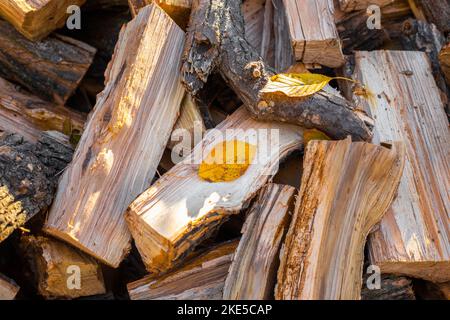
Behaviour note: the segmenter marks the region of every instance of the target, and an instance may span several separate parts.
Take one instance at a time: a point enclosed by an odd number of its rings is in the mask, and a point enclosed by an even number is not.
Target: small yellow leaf
[[[207,181],[214,182],[226,182],[235,180],[244,175],[253,160],[256,150],[256,146],[239,140],[233,140],[231,141],[224,141],[216,145],[200,165],[198,173],[199,177]]]
[[[304,145],[307,145],[310,141],[315,140],[331,140],[331,138],[329,137],[324,133],[318,130],[314,129],[307,129],[309,130],[305,130],[303,134],[304,140]]]

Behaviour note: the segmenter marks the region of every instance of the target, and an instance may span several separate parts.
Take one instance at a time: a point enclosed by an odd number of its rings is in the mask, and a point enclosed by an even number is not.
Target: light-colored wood
[[[0,301],[3,300],[13,300],[16,296],[20,288],[14,281],[1,274],[0,275]]]
[[[37,142],[42,131],[53,130],[69,135],[73,132],[82,133],[84,125],[86,119],[85,115],[62,106],[54,105],[39,98],[25,92],[6,80],[0,78],[0,130],[19,134],[29,141]]]
[[[157,5],[150,5],[142,10],[121,32],[112,61],[106,73],[106,88],[98,98],[96,107],[87,124],[72,163],[61,178],[57,195],[44,228],[50,234],[65,240],[109,265],[116,268],[129,250],[131,238],[123,217],[125,210],[135,197],[149,187],[176,121],[184,91],[180,81],[180,64],[184,41],[184,32]]]
[[[232,262],[225,284],[223,299],[228,300],[259,300],[272,299],[278,265],[278,257],[281,244],[289,225],[290,219],[289,213],[296,189],[292,187],[274,184],[269,184],[263,188],[248,215],[242,230],[242,236]]]
[[[443,72],[448,86],[450,87],[450,43],[447,43],[442,49],[439,55],[439,60],[442,71]]]
[[[238,213],[274,173],[274,169],[283,158],[290,152],[302,146],[302,129],[296,126],[277,123],[254,121],[245,107],[241,107],[214,130],[208,132],[201,143],[197,145],[188,157],[169,171],[150,188],[138,197],[130,206],[126,215],[127,222],[138,249],[148,270],[156,273],[166,271],[178,263],[203,240],[209,236],[229,215]],[[198,168],[203,156],[207,154],[221,142],[235,140],[245,141],[257,147],[254,159],[243,176],[234,181],[213,183],[201,179],[198,175]]]
[[[183,29],[187,27],[191,10],[192,0],[128,0],[129,6],[133,17],[136,16],[140,9],[154,2],[159,5],[162,9],[166,11],[175,22]]]
[[[2,0],[0,3],[0,16],[9,21],[13,26],[27,38],[34,41],[42,39],[56,29],[62,27],[65,23],[68,16],[67,9],[70,5],[76,5],[80,6],[85,3],[86,0]]]
[[[400,143],[394,143],[390,149],[372,144],[357,142],[352,143],[350,138],[340,141],[310,141],[305,149],[304,168],[300,192],[297,198],[296,206],[290,227],[280,254],[280,264],[274,298],[286,300],[297,299],[303,300],[318,299],[360,299],[365,240],[372,227],[378,223],[394,199],[404,166],[404,146]]]
[[[383,273],[392,273],[403,274],[435,281],[448,281],[450,277],[450,233],[449,229],[450,189],[449,146],[450,136],[447,117],[425,53],[410,51],[374,51],[372,52],[356,52],[355,78],[370,89],[374,95],[372,99],[356,99],[358,104],[375,119],[374,144],[389,140],[405,141],[407,159],[397,198],[381,222],[379,229],[370,236],[369,252],[372,264],[378,265]]]
[[[26,236],[21,238],[21,247],[28,263],[36,286],[39,294],[48,299],[61,298],[77,298],[83,296],[88,296],[106,293],[101,267],[94,259],[63,242],[40,236]],[[75,278],[79,275],[79,283]]]
[[[238,244],[236,240],[218,246],[209,250],[184,266],[161,277],[156,277],[151,275],[127,285],[131,300],[154,300],[158,299],[171,300],[218,300],[222,299],[224,283],[235,251]]]
[[[382,7],[393,3],[398,0],[339,0],[340,8],[341,10],[346,12],[358,10],[365,10],[371,5],[376,5],[380,7]]]
[[[306,64],[320,64],[326,66],[335,68],[340,66],[345,62],[339,37],[334,21],[334,7],[333,0],[284,0],[285,9],[287,14],[290,34],[296,60],[301,61]]]

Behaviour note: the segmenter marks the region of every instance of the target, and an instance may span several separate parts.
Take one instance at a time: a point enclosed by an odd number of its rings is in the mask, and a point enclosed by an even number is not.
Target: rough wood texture
[[[262,96],[260,92],[268,82],[273,73],[256,51],[245,39],[244,21],[241,11],[241,1],[229,0],[195,0],[193,4],[182,67],[183,77],[183,83],[189,92],[195,95],[202,89],[210,74],[217,69],[256,119],[263,120],[270,120],[288,122],[309,128],[316,128],[335,138],[344,138],[350,134],[356,140],[368,140],[371,136],[370,130],[358,116],[354,106],[337,94],[322,91],[311,96],[302,98],[288,98],[282,95],[266,94]]]
[[[373,4],[378,6],[381,7],[391,4],[397,0],[339,0],[340,8],[341,10],[346,12],[358,10],[366,10],[369,6]]]
[[[35,95],[57,104],[64,104],[75,90],[90,66],[93,60],[96,50],[92,47],[79,41],[66,37],[58,35],[53,35],[41,41],[33,42],[23,37],[7,22],[0,20],[0,77],[19,84]]]
[[[296,189],[292,187],[273,184],[269,184],[263,188],[248,215],[242,230],[242,236],[232,262],[225,284],[223,296],[225,300],[257,300],[272,299],[278,265],[278,257],[281,244],[289,225],[290,219],[289,213]]]
[[[54,30],[62,27],[65,23],[68,16],[67,9],[70,5],[76,5],[81,6],[87,0],[2,0],[0,3],[0,16],[1,16],[8,21],[21,33],[30,40],[40,40],[49,34]]]
[[[71,160],[73,151],[67,143],[62,143],[51,134],[47,133],[42,134],[36,143],[26,141],[18,134],[10,134],[0,131],[0,243],[16,229],[22,227],[24,223],[37,214],[46,211],[51,204],[59,175]]]
[[[26,236],[21,238],[21,248],[33,276],[34,283],[40,295],[48,299],[61,298],[75,298],[106,293],[103,281],[103,277],[100,265],[92,258],[80,252],[76,249],[60,241],[40,236]],[[78,285],[71,280],[70,276],[75,274],[74,270],[69,269],[74,266],[79,268],[80,284],[79,288],[74,288],[68,285]]]
[[[360,105],[376,119],[374,143],[390,140],[405,141],[407,159],[397,198],[381,222],[380,228],[371,235],[369,250],[372,264],[378,265],[384,273],[398,273],[438,281],[448,281],[450,277],[449,259],[450,255],[450,233],[447,215],[450,211],[450,171],[448,159],[450,135],[448,128],[448,123],[431,70],[429,62],[425,53],[408,51],[376,51],[372,52],[357,52],[356,59],[355,78],[370,89],[374,94],[374,99],[361,99]]]
[[[422,19],[425,17],[428,22],[436,25],[439,30],[444,33],[450,32],[450,1],[446,0],[437,0],[432,1],[428,0],[410,0],[412,3],[412,7],[415,7],[414,13],[417,19]]]
[[[320,141],[311,141],[306,147],[301,187],[290,227],[280,255],[280,264],[275,295],[276,299],[298,299],[302,300],[317,299],[360,299],[364,247],[367,235],[376,223],[380,221],[395,196],[402,173],[404,162],[404,146],[400,143],[394,143],[390,149],[361,142],[352,143],[349,138],[340,142]]]
[[[445,76],[446,82],[449,87],[450,87],[450,43],[447,43],[442,49],[439,54],[439,60],[441,68]]]
[[[150,275],[138,281],[128,284],[128,290],[131,300],[137,300],[218,300],[222,299],[224,283],[235,251],[238,244],[236,240],[218,246],[209,250],[184,266],[161,277],[157,277]]]
[[[302,139],[302,129],[292,125],[253,121],[245,108],[241,107],[216,128],[217,130],[209,132],[186,159],[164,175],[150,188],[137,198],[130,206],[126,215],[127,222],[138,249],[148,270],[152,272],[164,272],[179,262],[203,240],[205,239],[232,214],[238,213],[273,173],[273,167],[290,152],[301,147]],[[202,154],[207,154],[219,143],[236,139],[255,145],[257,149],[253,162],[242,177],[234,181],[213,183],[201,179],[197,173],[199,165],[202,161]],[[267,135],[257,133],[259,129]]]
[[[319,64],[334,68],[341,66],[344,62],[344,58],[338,33],[334,21],[334,7],[333,0],[284,0],[291,38],[296,60],[308,64]]]
[[[5,80],[0,77],[0,130],[21,134],[26,140],[36,142],[40,134],[40,131],[55,130],[68,135],[74,132],[81,134],[83,130],[85,119],[85,115],[61,106],[55,105],[44,101],[37,97],[25,92],[18,87]]]
[[[393,275],[381,275],[380,289],[375,289],[369,290],[364,282],[361,292],[361,300],[415,300],[415,295],[414,293],[411,279],[406,278]],[[366,277],[363,279],[366,280]]]
[[[140,9],[154,2],[160,6],[163,10],[167,12],[170,16],[181,28],[185,29],[187,26],[191,9],[192,0],[128,0],[131,12],[133,16],[136,16]]]
[[[13,300],[16,296],[20,288],[14,281],[1,274],[0,275],[0,301],[3,300]]]
[[[183,47],[184,33],[157,5],[150,5],[142,10],[122,31],[113,58],[106,75],[107,85],[102,94],[98,97],[97,104],[80,141],[73,161],[62,177],[56,198],[45,226],[45,231],[68,242],[94,256],[110,266],[117,267],[129,250],[131,238],[123,217],[124,211],[134,198],[149,187],[176,121],[184,92],[179,79],[180,59]]]

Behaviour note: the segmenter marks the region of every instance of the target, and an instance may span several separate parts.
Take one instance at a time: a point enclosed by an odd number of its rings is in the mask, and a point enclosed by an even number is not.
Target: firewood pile
[[[450,50],[450,1],[413,0],[7,0],[0,3],[0,299],[133,299],[297,300],[326,299],[450,299],[450,165],[449,160]]]

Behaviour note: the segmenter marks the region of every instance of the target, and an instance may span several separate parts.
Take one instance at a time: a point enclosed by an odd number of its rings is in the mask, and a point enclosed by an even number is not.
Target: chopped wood
[[[450,87],[450,43],[447,43],[442,49],[439,54],[439,60],[441,68],[445,76],[446,81],[448,86]]]
[[[48,299],[63,298],[77,298],[83,296],[88,296],[106,293],[101,268],[99,264],[92,258],[80,252],[76,249],[60,241],[40,236],[23,236],[20,245],[33,277],[33,281],[40,295]],[[79,276],[79,281],[74,277]]]
[[[22,34],[29,39],[34,41],[42,39],[53,31],[65,25],[66,20],[69,15],[67,12],[68,6],[75,5],[81,6],[86,0],[6,0],[2,0],[0,3],[0,16],[1,16],[8,21]]]
[[[60,35],[53,35],[41,41],[33,42],[23,37],[7,22],[0,20],[0,77],[19,84],[35,95],[57,104],[65,104],[68,98],[72,95],[93,61],[96,50],[92,47],[82,42]]]
[[[282,241],[289,225],[290,219],[289,213],[296,189],[292,187],[274,184],[269,184],[260,191],[258,198],[250,210],[242,230],[242,236],[232,262],[225,284],[223,296],[225,300],[259,300],[272,299],[278,265],[278,256]]]
[[[311,141],[306,147],[301,187],[290,227],[280,255],[280,264],[275,294],[275,299],[298,299],[302,300],[315,299],[360,299],[364,244],[367,236],[374,225],[380,221],[395,196],[402,173],[404,162],[404,146],[400,143],[394,143],[390,149],[383,147],[361,142],[352,143],[349,138],[342,141]]]
[[[37,97],[25,92],[18,87],[0,77],[0,130],[20,134],[28,141],[37,142],[42,131],[55,130],[67,135],[76,134],[80,135],[83,130],[85,119],[85,115],[62,106],[53,104],[45,101]]]
[[[222,300],[223,289],[228,270],[231,264],[232,258],[238,244],[238,241],[232,241],[217,246],[209,250],[184,266],[160,277],[151,275],[127,285],[131,300],[154,300],[158,299],[171,300]]]
[[[346,12],[358,10],[367,10],[367,8],[371,5],[376,5],[380,7],[382,7],[393,3],[397,0],[339,0],[340,8],[341,10]]]
[[[371,138],[371,131],[367,124],[358,116],[354,106],[337,94],[323,91],[304,98],[289,98],[282,95],[272,94],[266,94],[262,95],[260,91],[265,87],[273,73],[253,47],[245,40],[244,27],[244,22],[239,1],[211,0],[194,0],[182,66],[183,83],[189,92],[196,96],[203,87],[209,75],[217,69],[256,119],[268,121],[279,121],[291,123],[309,128],[315,128],[334,138],[344,138],[350,134],[356,140],[367,140]],[[198,60],[199,55],[204,58]],[[209,52],[205,57],[204,52]]]
[[[14,281],[1,274],[0,275],[0,300],[13,300],[16,296],[20,288]]]
[[[398,194],[390,209],[380,223],[380,228],[371,235],[369,250],[371,263],[380,267],[383,273],[405,274],[411,276],[441,282],[450,280],[450,233],[448,221],[448,212],[450,212],[450,170],[448,160],[448,142],[450,138],[447,120],[435,81],[433,79],[429,61],[425,53],[410,51],[376,51],[372,52],[357,52],[356,57],[355,78],[372,91],[373,99],[357,99],[360,105],[376,119],[374,143],[380,143],[387,140],[399,140],[405,142],[407,159]]]
[[[21,135],[0,132],[0,242],[7,238],[14,230],[21,227],[36,214],[45,212],[52,202],[59,175],[71,160],[73,151],[68,142],[62,142],[51,133],[42,133],[36,143],[25,141]]]
[[[288,18],[289,29],[296,60],[301,61],[306,64],[319,64],[334,68],[341,66],[345,62],[339,37],[334,21],[334,5],[333,0],[284,0],[284,4],[286,8],[286,14]]]
[[[364,280],[363,285],[361,292],[361,300],[414,300],[416,299],[411,279],[404,277],[387,274],[381,275],[380,289],[369,289],[365,284]],[[367,281],[367,276],[363,278]]]
[[[302,141],[302,129],[292,125],[254,121],[242,106],[214,130],[207,133],[202,142],[198,144],[187,158],[169,171],[150,188],[138,197],[130,206],[126,214],[128,225],[144,263],[150,272],[164,272],[182,261],[186,254],[193,250],[201,241],[205,239],[232,214],[237,214],[266,182],[273,173],[273,167],[290,152],[301,147]],[[212,183],[201,179],[197,173],[202,154],[208,154],[215,146],[224,141],[235,141],[245,141],[256,146],[255,162],[250,165],[244,175],[235,181]],[[263,134],[258,136],[258,132],[266,132]]]
[[[123,213],[132,200],[150,186],[177,118],[184,91],[179,79],[180,60],[184,41],[184,32],[156,5],[151,5],[144,8],[121,32],[114,55],[106,74],[106,88],[98,98],[97,104],[87,124],[83,135],[79,143],[74,159],[61,178],[57,195],[44,228],[46,232],[68,242],[113,267],[117,267],[129,251],[131,238],[123,217]]]
[[[135,17],[139,11],[139,10],[153,2],[159,5],[164,11],[168,13],[171,18],[182,28],[185,29],[188,23],[191,10],[192,0],[128,0],[131,12],[133,17]]]
[[[450,2],[447,0],[430,1],[428,0],[409,0],[413,9],[414,14],[418,20],[422,20],[425,18],[429,23],[433,23],[441,32],[446,33],[450,32]]]

